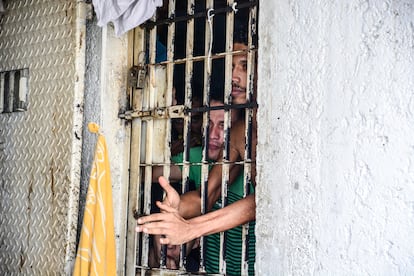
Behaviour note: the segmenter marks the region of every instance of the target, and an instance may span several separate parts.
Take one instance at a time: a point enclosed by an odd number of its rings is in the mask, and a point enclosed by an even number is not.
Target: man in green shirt
[[[138,219],[137,232],[143,232],[151,234],[164,235],[159,241],[163,244],[182,244],[199,237],[221,232],[255,220],[255,200],[254,191],[245,197],[235,202],[217,210],[201,215],[200,210],[201,202],[200,193],[196,191],[186,193],[180,197],[174,189],[169,184],[165,178],[160,177],[159,182],[161,186],[165,191],[167,195],[166,199],[162,202],[156,203],[163,213],[149,215]],[[249,51],[246,41],[238,41],[234,40],[233,50],[240,52],[233,56],[232,89],[232,101],[236,104],[243,104],[247,103],[246,93],[247,91],[247,51]],[[229,153],[230,169],[230,176],[234,175],[234,170],[238,175],[236,162],[245,159],[245,134],[246,126],[244,120],[238,120],[232,127],[230,133],[231,141]],[[221,190],[221,181],[222,169],[220,165],[215,165],[209,174],[208,185],[208,210],[211,210],[220,196]],[[256,111],[254,111],[252,120],[251,141],[252,146],[250,155],[253,161],[255,161],[257,136],[256,133]],[[251,175],[251,179],[254,180],[256,175],[256,169],[253,163]],[[249,274],[254,265],[249,260]],[[227,270],[228,276],[233,274]]]
[[[224,109],[210,110],[208,149],[208,157],[210,162],[214,162],[218,160],[223,150],[224,136]],[[239,275],[241,270],[242,248],[242,226],[237,226],[227,231],[226,236],[226,255],[225,253],[227,275]],[[205,253],[205,263],[207,273],[213,274],[219,273],[219,260],[220,238],[219,232],[206,236]],[[201,185],[201,169],[202,155],[202,147],[195,147],[190,148],[189,157],[190,166],[189,173],[189,180],[195,183],[195,188],[199,189]],[[243,171],[241,171],[236,179],[229,185],[227,197],[229,205],[243,198],[244,191],[243,180]],[[181,181],[183,156],[183,152],[172,157],[171,161],[175,164],[170,166],[170,182]],[[255,246],[254,222],[250,222],[249,233],[248,237],[249,241],[248,251],[249,257],[249,275],[254,274]],[[167,267],[172,269],[177,268],[179,257],[179,252],[178,245],[168,245],[167,250]],[[153,178],[154,182],[163,174],[162,167],[155,167],[153,170]],[[217,100],[210,100],[210,106],[213,107],[223,106],[223,103]],[[220,209],[222,204],[221,199],[219,199],[212,208],[212,211]],[[237,119],[237,114],[233,111],[232,123]],[[249,191],[254,192],[254,188],[251,184]],[[187,248],[191,248],[194,246],[187,244]],[[156,246],[158,252],[160,247]],[[171,259],[176,260],[174,264]],[[155,240],[156,245],[159,243]]]

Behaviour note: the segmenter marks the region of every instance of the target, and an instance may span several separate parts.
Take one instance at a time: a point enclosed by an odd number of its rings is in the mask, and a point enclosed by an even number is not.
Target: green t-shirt
[[[225,232],[225,247],[226,275],[241,275],[242,246],[242,226],[238,226]],[[218,233],[206,236],[206,269],[208,273],[219,273],[220,234]],[[247,238],[247,249],[249,270],[248,268],[249,275],[254,275],[255,249],[255,221],[251,221],[249,224],[249,228]],[[243,170],[234,182],[228,187],[227,200],[229,205],[243,198]],[[222,208],[221,207],[221,199],[214,204],[212,211]],[[250,189],[250,193],[254,193],[254,189],[251,184]]]
[[[189,171],[189,179],[193,181],[195,184],[196,188],[200,188],[201,178],[201,165],[199,165],[201,163],[202,159],[202,147],[191,147],[189,151],[189,160],[190,164],[192,164],[196,163],[197,165],[191,165]],[[174,163],[178,164],[183,162],[183,153],[180,153],[170,158],[173,164]],[[182,171],[182,165],[179,165],[179,166]]]
[[[226,238],[225,252],[226,270],[226,275],[241,275],[242,245],[242,226],[238,226],[225,232]],[[211,274],[215,274],[219,273],[220,238],[219,232],[208,236],[206,236],[205,256],[206,262],[205,262],[207,273]],[[249,275],[254,275],[255,249],[255,221],[249,222],[249,229],[247,238],[248,244],[247,248],[249,269]],[[242,170],[237,178],[228,188],[227,200],[229,205],[243,198],[244,191],[243,186],[243,172]],[[201,178],[201,165],[191,165],[189,171],[189,179],[195,182],[196,188],[200,188]],[[190,163],[201,163],[202,157],[202,147],[194,147],[190,149],[189,158]],[[182,153],[171,158],[173,163],[182,163],[183,157]],[[219,199],[212,208],[213,211],[221,208],[221,199]],[[254,193],[254,189],[253,185],[250,185],[250,193]]]

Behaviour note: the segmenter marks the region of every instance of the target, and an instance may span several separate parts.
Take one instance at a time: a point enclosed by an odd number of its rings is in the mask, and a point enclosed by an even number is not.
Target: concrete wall
[[[261,1],[259,24],[258,99],[259,103],[257,217],[257,275],[406,275],[414,273],[414,59],[414,2],[409,0],[395,1],[314,1],[283,0],[279,1]]]
[[[118,274],[122,276],[124,269],[126,224],[127,208],[129,149],[129,123],[118,118],[118,112],[127,110],[126,82],[128,67],[127,63],[128,49],[127,36],[115,37],[113,25],[109,25],[102,28],[97,26],[96,17],[88,21],[87,27],[86,46],[87,57],[86,62],[86,76],[83,133],[82,164],[80,202],[79,225],[82,225],[84,207],[97,136],[87,131],[87,124],[92,121],[98,123],[106,139],[111,170],[114,218],[117,253],[117,266]]]

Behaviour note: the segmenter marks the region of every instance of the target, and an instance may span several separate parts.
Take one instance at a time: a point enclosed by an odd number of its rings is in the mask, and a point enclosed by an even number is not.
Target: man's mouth
[[[246,89],[244,88],[238,87],[240,86],[233,85],[232,88],[232,95],[236,95],[240,94],[244,93],[242,94],[246,93]]]
[[[209,143],[209,149],[214,150],[220,149],[222,147],[220,145]]]

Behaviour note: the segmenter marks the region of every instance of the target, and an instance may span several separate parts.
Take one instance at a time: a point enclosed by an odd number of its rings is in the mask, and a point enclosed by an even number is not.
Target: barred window
[[[160,245],[158,236],[135,232],[136,218],[159,212],[155,200],[163,201],[164,193],[158,182],[158,176],[162,174],[181,195],[191,192],[202,199],[194,212],[202,215],[224,208],[254,194],[256,126],[255,121],[256,104],[255,77],[255,66],[257,47],[257,1],[242,1],[196,0],[180,1],[169,0],[159,9],[153,18],[134,30],[131,40],[133,44],[133,66],[130,72],[130,92],[131,111],[124,113],[125,118],[130,119],[132,128],[129,197],[129,208],[133,214],[129,215],[126,256],[126,273],[143,273],[164,270],[179,274],[185,272],[216,274],[254,275],[255,241],[253,220],[230,230],[200,237],[180,246]],[[250,212],[255,212],[254,205]]]
[[[27,103],[28,85],[29,71],[26,67],[25,69],[15,70],[6,71],[0,72],[0,113],[7,113],[23,111],[27,111]]]

